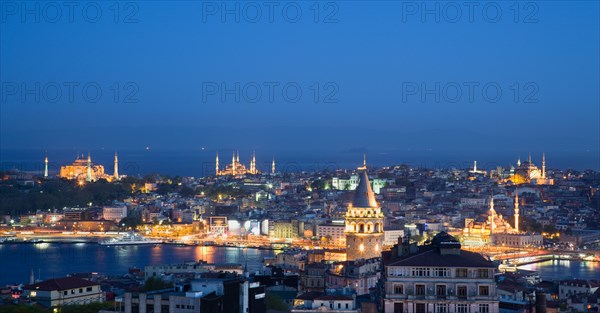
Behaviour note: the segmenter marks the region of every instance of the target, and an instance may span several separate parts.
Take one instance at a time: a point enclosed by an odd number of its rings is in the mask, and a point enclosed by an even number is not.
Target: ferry
[[[164,242],[161,240],[149,239],[142,236],[134,233],[130,233],[130,234],[120,237],[110,239],[98,242],[100,245],[104,245],[108,246],[113,245],[139,245],[156,244],[160,244]]]

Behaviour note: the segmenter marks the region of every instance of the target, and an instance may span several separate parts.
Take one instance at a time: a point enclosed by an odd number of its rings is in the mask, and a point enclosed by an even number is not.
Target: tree
[[[174,287],[172,286],[174,285],[170,282],[166,282],[160,278],[158,277],[149,277],[145,282],[143,288],[144,291],[149,291],[160,290],[170,288]]]
[[[267,292],[266,295],[265,299],[265,303],[267,310],[271,310],[282,311],[287,312],[289,309],[288,305],[285,302],[281,297],[273,293],[271,293]]]

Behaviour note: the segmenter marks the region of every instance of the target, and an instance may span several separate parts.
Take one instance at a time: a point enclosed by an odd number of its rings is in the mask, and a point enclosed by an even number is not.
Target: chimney
[[[540,290],[536,290],[535,295],[536,299],[535,306],[535,312],[538,313],[545,313],[547,312],[546,307],[546,297],[544,292]]]

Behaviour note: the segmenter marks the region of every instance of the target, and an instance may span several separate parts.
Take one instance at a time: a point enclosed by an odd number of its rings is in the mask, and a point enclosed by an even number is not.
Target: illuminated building
[[[546,177],[546,167],[545,154],[543,154],[542,159],[542,169],[540,170],[531,160],[531,154],[528,158],[528,161],[521,163],[520,158],[517,163],[517,167],[512,175],[505,179],[505,181],[510,181],[515,184],[525,184],[548,185],[554,185],[554,180]]]
[[[127,217],[128,211],[126,206],[115,206],[113,207],[103,207],[103,219],[106,220],[110,220],[118,222],[122,220],[123,218]]]
[[[380,277],[380,268],[381,264],[379,259],[366,259],[352,260],[341,262],[334,262],[326,274],[326,282],[327,288],[340,288],[349,287],[355,290],[357,295],[368,295],[370,289],[376,287]]]
[[[345,232],[345,227],[344,223],[335,223],[338,221],[334,221],[330,223],[319,225],[317,225],[317,236],[323,238],[327,238],[330,243],[340,245],[345,245],[346,241]]]
[[[332,177],[332,187],[337,190],[355,190],[358,186],[360,179],[360,175],[352,175],[349,177]],[[373,190],[376,194],[380,194],[381,188],[386,187],[387,181],[383,179],[375,178],[370,183]]]
[[[477,246],[493,243],[493,235],[497,233],[516,233],[509,223],[505,221],[502,215],[496,212],[494,208],[494,201],[492,196],[489,202],[489,209],[486,216],[480,216],[475,219],[469,218],[465,219],[465,227],[463,230],[463,243],[467,246]]]
[[[99,179],[104,179],[112,181],[113,177],[105,174],[104,166],[99,164],[94,164],[91,159],[91,155],[88,154],[88,157],[86,158],[82,155],[77,157],[75,161],[69,165],[61,166],[60,170],[59,177],[71,180],[77,180],[81,182],[86,181],[90,182],[95,181]],[[117,166],[117,160],[115,154],[115,166]],[[118,169],[114,172],[118,175]]]
[[[226,165],[225,169],[221,170],[219,167],[219,157],[217,152],[216,159],[216,165],[215,172],[216,176],[231,176],[254,175],[260,173],[256,166],[256,160],[255,153],[253,153],[250,164],[248,169],[244,164],[240,163],[239,153],[238,151],[237,156],[235,152],[233,154],[231,163]]]
[[[543,244],[543,239],[540,234],[524,233],[519,231],[519,221],[520,213],[518,195],[518,190],[515,190],[514,213],[514,227],[509,224],[494,208],[494,202],[492,197],[490,200],[490,207],[485,218],[482,216],[476,219],[469,218],[465,219],[465,227],[462,234],[462,241],[465,246],[479,246],[491,244],[513,247],[524,247],[529,246],[538,247]]]
[[[345,216],[347,253],[347,260],[366,259],[380,257],[383,243],[383,237],[384,233],[383,229],[384,215],[376,201],[374,193],[369,182],[368,176],[365,163],[363,164],[360,182],[355,191],[353,202],[349,207]]]

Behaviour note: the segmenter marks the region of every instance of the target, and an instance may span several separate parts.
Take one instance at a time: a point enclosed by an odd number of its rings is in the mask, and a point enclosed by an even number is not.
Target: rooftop
[[[39,290],[48,291],[57,290],[61,291],[64,290],[80,288],[94,286],[99,285],[91,281],[75,277],[65,277],[63,278],[52,279],[29,285],[24,287],[25,290]]]
[[[366,169],[361,172],[360,177],[360,181],[355,191],[353,202],[353,207],[369,208],[374,208],[378,207],[377,204],[374,193],[371,187]]]

